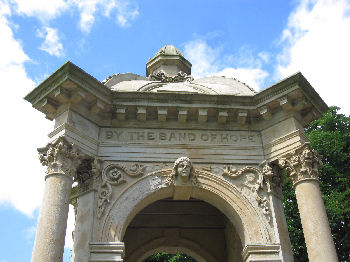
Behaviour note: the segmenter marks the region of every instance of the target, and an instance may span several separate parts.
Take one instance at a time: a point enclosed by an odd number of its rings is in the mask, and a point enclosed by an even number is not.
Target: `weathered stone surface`
[[[65,235],[68,215],[69,201],[73,179],[76,174],[76,169],[80,162],[79,153],[76,148],[64,138],[61,137],[54,142],[48,144],[46,148],[39,150],[39,157],[42,164],[48,167],[47,171],[44,196],[39,218],[32,257],[32,262],[57,261],[62,261]]]
[[[328,108],[302,75],[298,73],[258,93],[237,79],[213,76],[194,80],[191,76],[191,65],[174,46],[165,46],[147,64],[147,78],[130,73],[113,75],[101,83],[70,62],[66,64],[25,97],[33,106],[55,122],[54,129],[49,135],[52,141],[41,153],[41,162],[48,166],[45,195],[42,207],[32,261],[61,261],[69,200],[73,179],[79,184],[73,190],[72,202],[76,210],[76,223],[73,261],[121,261],[138,262],[157,251],[184,252],[202,262],[293,261],[282,204],[281,188],[283,181],[280,167],[285,168],[294,183],[311,262],[321,249],[328,254],[323,261],[335,261],[326,216],[316,183],[317,155],[310,151],[302,128]],[[310,209],[315,211],[308,221]],[[82,153],[89,156],[82,160]]]

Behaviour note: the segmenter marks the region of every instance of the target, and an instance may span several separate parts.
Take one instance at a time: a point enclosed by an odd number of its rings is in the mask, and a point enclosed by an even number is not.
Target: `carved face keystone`
[[[191,163],[187,161],[182,161],[178,164],[177,169],[177,173],[180,178],[183,182],[187,182],[188,181],[191,169]]]

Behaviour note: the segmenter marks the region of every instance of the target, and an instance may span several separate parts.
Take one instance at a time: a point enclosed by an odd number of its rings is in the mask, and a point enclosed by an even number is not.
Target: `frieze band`
[[[121,143],[132,142],[146,142],[150,143],[155,142],[155,143],[174,144],[178,143],[195,144],[199,143],[210,144],[251,145],[260,145],[260,134],[257,132],[251,132],[247,134],[247,132],[233,131],[196,131],[196,132],[188,130],[167,130],[145,129],[121,129],[123,128],[115,129],[108,128],[102,129],[101,138],[104,142],[113,142],[113,141]]]

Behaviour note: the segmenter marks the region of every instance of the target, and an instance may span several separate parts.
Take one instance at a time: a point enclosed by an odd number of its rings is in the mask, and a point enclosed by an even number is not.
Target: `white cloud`
[[[128,26],[130,21],[134,20],[139,14],[138,7],[134,2],[134,4],[126,0],[121,1],[115,0],[88,0],[90,1],[82,0],[73,0],[74,5],[76,5],[80,12],[80,20],[79,25],[82,31],[87,33],[90,32],[91,28],[95,21],[95,15],[99,12],[106,17],[115,16],[117,24],[122,27]]]
[[[276,71],[276,78],[280,78],[288,76],[300,70],[328,105],[336,105],[341,107],[344,113],[349,114],[350,112],[349,94],[350,82],[348,75],[350,66],[350,2],[346,0],[302,0],[297,9],[290,15],[288,24],[283,33],[281,39],[281,43],[284,47],[283,51],[279,56],[279,61]]]
[[[195,39],[185,44],[184,53],[185,57],[192,63],[192,74],[196,77],[201,77],[213,74],[218,71],[220,62],[218,60],[219,55],[221,50],[210,47],[205,40],[199,39]]]
[[[117,10],[117,22],[121,27],[130,26],[129,21],[131,21],[133,20],[139,15],[138,6],[129,2],[125,1],[118,1],[118,5],[117,3],[115,6]]]
[[[267,71],[264,70],[260,68],[226,68],[221,71],[214,74],[216,75],[223,76],[230,78],[236,78],[242,82],[243,82],[257,91],[263,87],[264,88],[263,84],[268,75]]]
[[[23,50],[20,44],[14,37],[7,18],[10,14],[10,8],[5,2],[0,0],[0,78],[2,82],[3,92],[3,99],[0,108],[2,115],[2,121],[3,125],[0,132],[0,136],[3,138],[0,156],[3,164],[1,173],[0,194],[0,205],[11,205],[21,212],[31,217],[36,209],[40,207],[42,201],[44,185],[45,168],[40,165],[36,148],[45,146],[47,142],[47,134],[49,133],[51,125],[42,114],[32,108],[30,104],[24,101],[23,97],[34,88],[35,84],[27,75],[23,64],[30,61],[30,60]],[[70,205],[66,238],[66,247],[73,247],[72,232],[74,225],[74,210]],[[36,227],[30,227],[24,232],[27,239],[33,239],[35,234]]]
[[[16,12],[23,15],[36,17],[42,20],[49,20],[59,16],[62,12],[66,11],[69,7],[68,1],[62,0],[25,0],[10,0],[10,2],[14,4]]]
[[[18,210],[30,216],[31,216],[34,210],[39,207],[42,199],[45,169],[39,165],[36,148],[46,144],[46,136],[49,130],[50,125],[45,119],[42,114],[32,108],[30,104],[23,101],[24,95],[30,91],[36,85],[27,75],[24,67],[24,63],[28,62],[29,58],[24,52],[19,42],[15,39],[11,28],[7,19],[10,14],[10,9],[6,2],[0,0],[0,76],[2,88],[2,103],[0,103],[0,109],[2,113],[2,127],[0,131],[0,136],[3,138],[1,146],[0,156],[2,163],[0,190],[0,204],[11,204]]]
[[[236,78],[245,83],[256,90],[260,89],[265,80],[268,75],[267,71],[262,69],[262,65],[268,58],[268,53],[259,53],[259,58],[254,58],[251,50],[246,47],[240,49],[238,53],[234,56],[231,54],[222,54],[222,47],[215,48],[211,47],[204,39],[195,39],[185,44],[184,53],[185,57],[192,63],[192,75],[195,77],[201,77],[213,75],[223,76],[232,78]],[[236,60],[232,58],[236,56]],[[227,58],[229,59],[222,59]]]
[[[64,55],[63,50],[63,46],[59,38],[57,29],[49,27],[45,27],[41,30],[37,31],[39,37],[46,39],[44,41],[39,48],[40,49],[52,55],[59,57]]]
[[[100,1],[98,0],[83,1],[79,0],[74,1],[80,11],[80,20],[79,25],[82,31],[85,32],[89,32],[95,20],[95,16],[94,16],[97,9],[97,6]]]
[[[38,36],[45,39],[44,41],[39,48],[40,49],[50,54],[58,57],[63,56],[63,46],[59,38],[57,29],[48,27],[45,27],[41,30],[37,30]]]
[[[114,16],[117,24],[122,27],[128,26],[139,14],[137,3],[126,0],[48,0],[8,0],[12,8],[18,14],[37,18],[43,22],[46,25],[52,20],[67,12],[74,10],[78,10],[80,14],[79,28],[85,33],[89,33],[95,21],[95,17],[98,15],[102,15],[106,17]]]

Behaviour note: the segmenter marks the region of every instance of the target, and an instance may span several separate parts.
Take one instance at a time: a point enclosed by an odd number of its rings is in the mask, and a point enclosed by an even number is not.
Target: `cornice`
[[[65,81],[70,80],[84,90],[94,94],[106,102],[110,102],[110,98],[112,91],[106,87],[100,82],[89,74],[68,60],[65,64],[64,64],[50,76],[29,93],[23,98],[34,105],[36,104],[46,97],[54,90],[62,85]]]
[[[290,76],[267,88],[261,91],[254,97],[255,103],[258,106],[262,105],[266,103],[266,101],[272,100],[282,96],[286,95],[291,92],[298,89],[302,91],[307,98],[317,110],[321,114],[325,113],[328,109],[327,105],[311,85],[307,80],[302,74],[301,72],[298,72]]]
[[[262,121],[271,121],[267,124],[273,124],[276,117],[280,117],[283,111],[286,118],[293,115],[299,119],[303,126],[307,126],[311,121],[321,116],[328,108],[324,102],[301,73],[297,73],[271,86],[252,96],[242,96],[215,94],[182,93],[130,92],[114,92],[86,72],[70,62],[67,62],[25,97],[36,109],[44,113],[48,119],[54,119],[68,108],[80,114],[100,126],[115,126],[117,122],[124,126],[127,121],[136,122],[159,122],[178,121],[183,124],[189,121],[205,125],[209,122],[217,122],[221,126],[229,124],[242,127]]]

